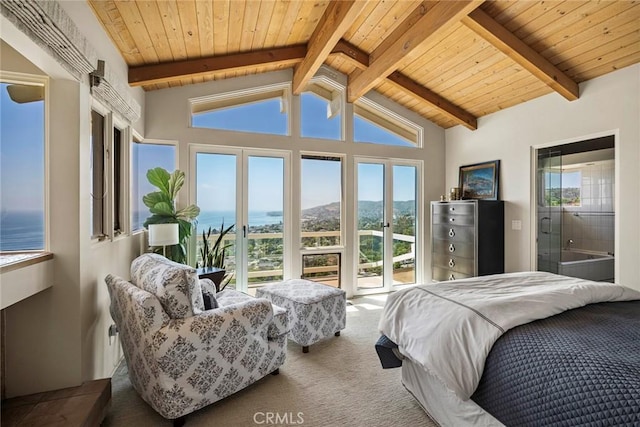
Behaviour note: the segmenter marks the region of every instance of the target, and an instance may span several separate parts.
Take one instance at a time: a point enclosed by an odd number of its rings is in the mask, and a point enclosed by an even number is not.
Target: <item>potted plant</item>
[[[185,181],[185,173],[179,170],[170,173],[161,167],[157,167],[147,171],[146,175],[149,182],[160,190],[149,193],[143,197],[144,204],[149,208],[152,215],[146,219],[143,225],[146,229],[151,224],[179,223],[179,244],[166,247],[166,257],[176,262],[186,263],[186,244],[191,234],[192,226],[200,212],[199,208],[193,204],[176,211],[175,200]],[[162,252],[162,248],[155,248],[158,253]]]
[[[224,222],[222,222],[220,232],[212,246],[210,238],[215,230],[208,226],[206,233],[203,229],[202,236],[202,245],[200,249],[201,260],[200,265],[201,268],[214,268],[221,269],[220,274],[212,276],[212,280],[216,288],[216,292],[222,291],[228,284],[234,274],[226,273],[225,259],[226,257],[226,250],[232,245],[228,243],[224,244],[224,236],[229,233],[233,228],[234,224],[225,229]]]

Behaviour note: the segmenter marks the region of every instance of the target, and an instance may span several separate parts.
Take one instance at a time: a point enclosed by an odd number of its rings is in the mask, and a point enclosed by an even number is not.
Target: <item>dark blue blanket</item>
[[[478,404],[507,426],[640,426],[640,301],[593,304],[514,328],[503,335],[494,345],[487,359],[482,379],[472,398]]]

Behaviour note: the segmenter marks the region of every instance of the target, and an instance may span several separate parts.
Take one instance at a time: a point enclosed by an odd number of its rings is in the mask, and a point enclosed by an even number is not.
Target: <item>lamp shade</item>
[[[149,232],[149,246],[167,246],[179,244],[179,231],[177,223],[169,223],[167,224],[151,224],[148,226]]]

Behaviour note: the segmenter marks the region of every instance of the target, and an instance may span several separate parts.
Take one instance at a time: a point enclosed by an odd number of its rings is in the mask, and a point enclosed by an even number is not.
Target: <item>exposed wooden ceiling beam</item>
[[[389,75],[387,78],[390,82],[423,101],[431,105],[445,115],[456,122],[472,130],[477,130],[477,118],[463,109],[455,105],[446,99],[417,83],[401,73],[396,71]],[[343,40],[340,40],[332,52],[334,54],[340,54],[351,60],[356,67],[363,71],[367,69],[369,62],[369,56],[358,48]]]
[[[347,98],[349,102],[353,102],[375,86],[397,69],[410,53],[437,33],[455,24],[481,4],[482,0],[469,0],[465,1],[425,1],[407,18],[399,25],[371,55],[370,67],[349,81]]]
[[[461,20],[463,23],[525,69],[570,101],[579,99],[579,85],[541,55],[526,44],[507,29],[497,22],[481,9],[477,9]]]
[[[332,54],[340,54],[345,56],[352,61],[353,65],[357,67],[362,70],[368,69],[370,59],[368,54],[357,47],[343,39],[337,43],[332,52]]]
[[[247,53],[242,53],[199,59],[134,67],[129,70],[129,84],[133,86],[148,85],[201,74],[206,74],[216,71],[231,71],[258,65],[274,64],[287,62],[292,63],[303,61],[306,56],[306,47],[301,45]],[[408,78],[400,73],[394,73],[387,77],[391,82],[425,102],[430,104],[455,121],[474,131],[477,127],[477,121],[474,116]],[[341,54],[350,59],[356,67],[364,71],[368,68],[370,60],[368,54],[344,40],[339,40],[327,55]]]
[[[208,74],[216,71],[235,70],[269,64],[294,64],[303,60],[307,52],[306,45],[291,46],[244,53],[240,53],[197,59],[148,65],[129,68],[128,78],[130,86],[139,86],[166,82],[182,78]]]
[[[351,26],[366,4],[366,1],[331,1],[315,29],[308,43],[306,56],[302,62],[296,66],[293,78],[293,93],[298,95],[304,90],[307,84],[327,58],[336,44]]]
[[[477,130],[477,121],[476,117],[437,94],[433,92],[397,71],[387,77],[387,79],[404,90],[423,100],[437,109],[444,115],[471,130]]]

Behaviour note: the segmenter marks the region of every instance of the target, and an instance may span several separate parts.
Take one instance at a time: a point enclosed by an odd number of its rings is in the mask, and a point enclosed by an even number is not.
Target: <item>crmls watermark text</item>
[[[277,412],[256,412],[253,417],[254,423],[260,425],[299,425],[304,424],[304,412],[299,412],[296,413],[290,412],[281,413]]]

